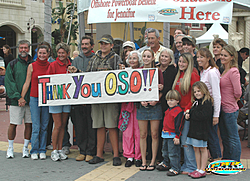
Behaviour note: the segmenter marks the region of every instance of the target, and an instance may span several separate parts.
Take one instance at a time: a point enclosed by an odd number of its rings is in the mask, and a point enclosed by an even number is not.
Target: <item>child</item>
[[[186,144],[191,145],[192,145],[194,149],[197,166],[197,169],[189,174],[192,178],[199,178],[206,177],[206,173],[204,170],[206,166],[208,157],[207,149],[207,145],[209,126],[211,123],[213,114],[213,110],[212,106],[213,102],[213,98],[211,97],[207,87],[204,82],[198,81],[193,84],[192,89],[192,101],[194,102],[191,109],[186,113],[185,117],[190,123],[189,131],[187,136]]]
[[[157,170],[162,171],[170,170],[167,173],[168,176],[175,176],[179,174],[180,172],[181,167],[180,162],[181,151],[180,140],[181,133],[183,112],[181,108],[178,104],[182,98],[177,90],[171,90],[167,93],[166,97],[167,103],[169,107],[165,112],[165,118],[164,116],[162,135],[163,140],[162,153],[164,159],[163,160],[158,166],[157,164]]]

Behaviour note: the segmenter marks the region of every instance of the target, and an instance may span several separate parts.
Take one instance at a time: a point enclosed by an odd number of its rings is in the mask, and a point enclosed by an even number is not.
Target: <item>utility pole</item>
[[[52,8],[51,4],[52,6],[52,0],[45,0],[44,3],[44,41],[49,42],[47,43],[51,44],[51,27],[52,25],[51,20]]]

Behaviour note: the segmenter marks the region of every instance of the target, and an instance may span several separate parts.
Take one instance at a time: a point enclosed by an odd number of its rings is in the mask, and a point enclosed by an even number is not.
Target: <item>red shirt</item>
[[[38,97],[38,76],[45,75],[46,75],[46,71],[47,71],[50,64],[47,60],[42,61],[37,58],[37,62],[36,60],[32,65],[33,70],[31,80],[31,87],[30,96],[33,97]]]
[[[183,111],[184,109],[184,112],[189,109],[190,109],[192,105],[191,100],[191,93],[192,87],[194,83],[200,80],[200,76],[196,73],[195,72],[194,70],[191,75],[190,86],[188,93],[185,95],[184,96],[181,92],[180,85],[180,81],[183,77],[185,72],[181,71],[180,76],[176,84],[175,89],[176,90],[180,93],[181,97],[181,100],[179,104],[182,109]]]
[[[47,74],[63,74],[67,73],[67,70],[68,66],[71,66],[71,61],[70,63],[69,59],[67,59],[68,63],[66,64],[65,64],[59,60],[58,56],[56,59],[56,61],[52,62],[49,67],[47,71]]]

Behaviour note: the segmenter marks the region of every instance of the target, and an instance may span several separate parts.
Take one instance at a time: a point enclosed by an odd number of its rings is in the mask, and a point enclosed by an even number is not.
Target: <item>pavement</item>
[[[105,155],[104,153],[105,162],[92,165],[84,161],[75,161],[75,158],[79,153],[77,146],[72,146],[70,150],[69,159],[64,161],[54,162],[50,159],[50,150],[47,151],[47,160],[32,160],[29,158],[22,158],[23,136],[24,125],[17,126],[17,134],[14,145],[14,153],[15,157],[12,159],[6,159],[6,151],[8,147],[7,136],[7,131],[9,123],[9,112],[6,112],[5,107],[5,101],[3,98],[0,102],[0,161],[1,165],[0,174],[0,180],[15,181],[47,180],[64,181],[83,181],[85,180],[104,181],[108,180],[113,181],[125,180],[130,181],[148,181],[152,180],[156,181],[165,179],[178,181],[187,180],[193,180],[186,175],[180,175],[173,177],[166,176],[166,172],[154,171],[139,171],[139,169],[133,165],[132,167],[128,168],[124,167],[125,160],[122,156],[122,166],[112,166],[112,159],[111,146],[108,141],[105,145]],[[247,147],[247,139],[241,142],[242,149],[241,162],[247,170],[235,175],[224,176],[212,174],[208,174],[203,180],[220,180],[231,181],[240,180],[242,181],[247,180],[249,181],[250,173],[250,148]],[[240,134],[242,137],[242,130]]]

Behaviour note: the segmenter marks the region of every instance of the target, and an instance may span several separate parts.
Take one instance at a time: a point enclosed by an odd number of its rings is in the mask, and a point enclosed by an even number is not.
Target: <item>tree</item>
[[[59,28],[54,30],[52,33],[53,40],[52,43],[52,47],[55,54],[55,48],[58,43],[63,42],[67,43],[67,38],[70,26],[70,22],[71,16],[72,15],[73,22],[72,22],[70,34],[70,40],[77,40],[78,28],[77,15],[74,15],[76,14],[72,12],[73,10],[74,3],[70,3],[65,7],[63,7],[63,4],[60,0],[59,2],[59,6],[57,7],[52,9],[52,23],[55,24],[59,24]],[[77,8],[75,6],[74,12],[77,12]],[[76,45],[77,47],[77,44],[74,44],[70,43],[70,45]]]

